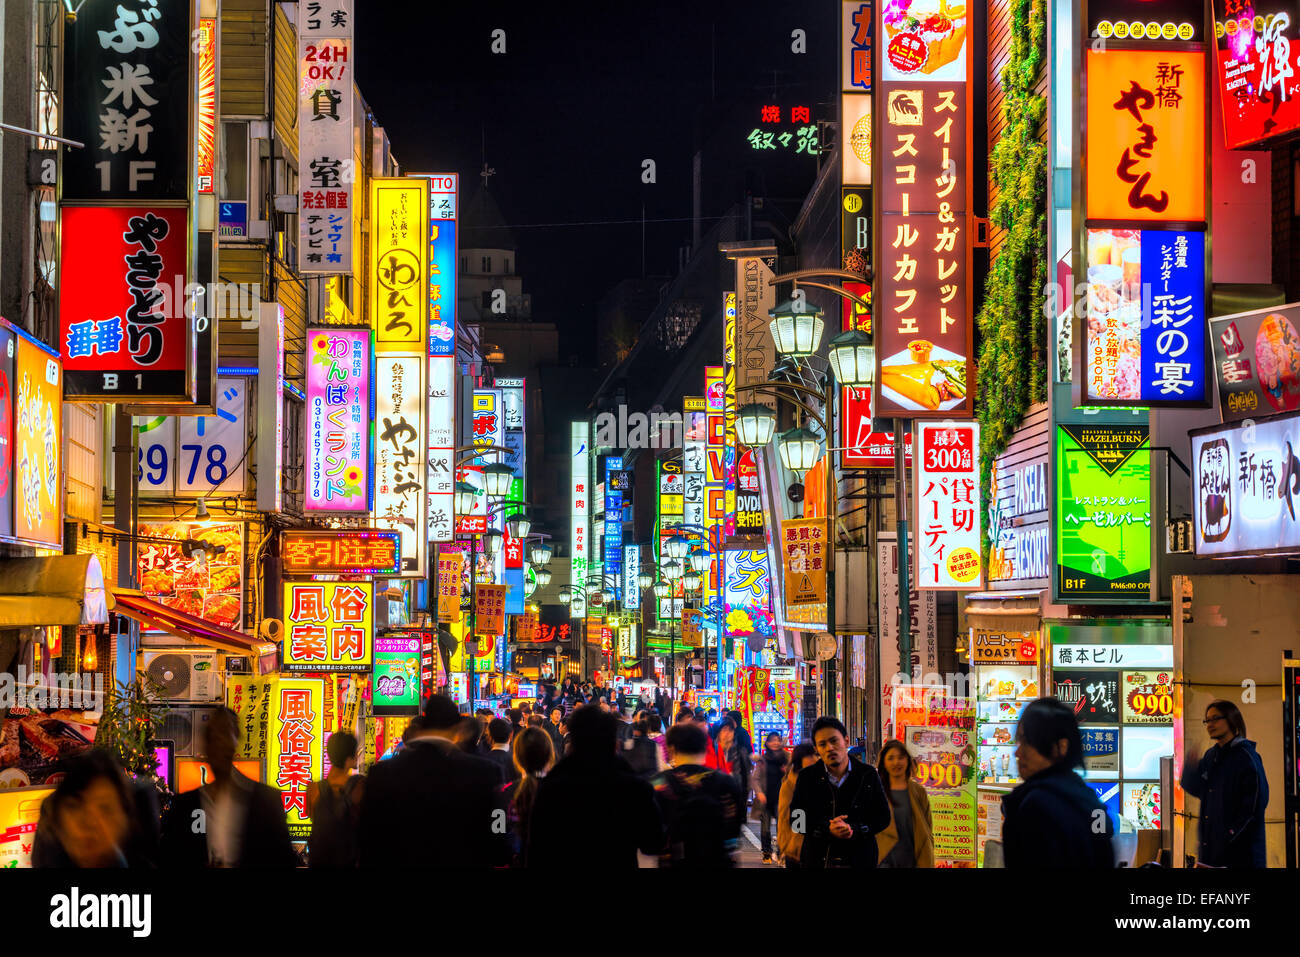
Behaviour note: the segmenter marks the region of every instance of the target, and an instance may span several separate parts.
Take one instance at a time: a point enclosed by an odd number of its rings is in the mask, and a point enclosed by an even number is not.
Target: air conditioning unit
[[[164,716],[159,738],[175,741],[176,756],[186,758],[200,758],[205,757],[203,726],[207,723],[215,709],[198,707],[171,708]]]
[[[168,702],[220,702],[222,693],[218,655],[215,651],[197,651],[186,649],[143,651],[143,670],[162,686],[162,697]]]

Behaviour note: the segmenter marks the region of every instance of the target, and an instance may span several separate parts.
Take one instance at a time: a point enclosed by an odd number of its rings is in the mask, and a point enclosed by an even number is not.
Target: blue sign
[[[523,615],[525,610],[525,574],[523,568],[505,568],[503,581],[506,586],[505,609],[505,615]]]
[[[1205,369],[1206,361],[1205,244],[1203,231],[1141,230],[1141,276],[1143,287],[1143,318],[1141,334],[1142,399],[1155,403],[1183,402],[1201,404],[1207,401]]]
[[[1081,728],[1080,731],[1084,757],[1104,757],[1118,754],[1119,738],[1118,730],[1114,728]]]
[[[218,238],[247,238],[247,202],[231,202],[223,201],[218,204]]]
[[[616,577],[622,573],[623,557],[622,492],[612,489],[612,473],[622,470],[622,456],[610,456],[605,459],[606,492],[605,497],[604,561],[606,574]]]
[[[1120,786],[1118,782],[1088,782],[1088,786],[1093,789],[1111,821],[1115,833],[1119,833],[1120,827],[1119,821],[1121,809],[1120,804]]]

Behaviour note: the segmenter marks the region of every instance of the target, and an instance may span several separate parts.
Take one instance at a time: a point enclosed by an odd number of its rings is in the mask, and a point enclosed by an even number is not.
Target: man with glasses
[[[1200,800],[1198,864],[1213,867],[1240,868],[1266,868],[1264,816],[1269,796],[1267,780],[1254,742],[1247,739],[1244,719],[1236,704],[1217,699],[1207,706],[1203,723],[1215,745],[1202,757],[1195,748],[1187,754],[1181,782],[1182,789]]]

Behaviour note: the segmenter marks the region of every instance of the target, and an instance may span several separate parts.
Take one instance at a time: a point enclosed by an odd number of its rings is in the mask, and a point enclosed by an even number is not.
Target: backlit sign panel
[[[370,507],[371,485],[372,402],[371,391],[371,330],[328,327],[307,330],[307,343],[304,511],[364,514]]]
[[[391,530],[369,529],[321,530],[287,529],[281,533],[281,554],[284,575],[367,575],[380,577],[397,576],[401,570],[400,533]]]
[[[375,596],[372,582],[332,582],[285,582],[283,611],[285,626],[283,654],[284,667],[290,671],[371,671]]]
[[[1300,77],[1296,73],[1295,50],[1300,49],[1300,11],[1293,0],[1212,0],[1216,43],[1216,78],[1224,122],[1224,143],[1229,150],[1272,139],[1300,129]]]
[[[380,355],[375,360],[375,430],[373,522],[377,527],[394,529],[402,534],[402,577],[424,577],[427,560],[427,500],[425,455],[427,444],[425,416],[427,405],[424,386],[427,358],[422,353],[415,355]]]
[[[353,24],[351,0],[331,0],[305,5],[298,20],[298,145],[300,174],[299,195],[299,271],[304,274],[345,274],[353,272],[353,212],[355,205],[353,158],[354,119]],[[372,223],[378,224],[377,208],[371,203]],[[372,279],[372,301],[380,294]]]
[[[978,423],[923,423],[916,425],[920,460],[914,467],[917,517],[916,588],[950,590],[982,587],[983,580],[979,474],[980,462]]]
[[[1300,305],[1294,304],[1213,318],[1209,321],[1222,420],[1226,422],[1272,415],[1300,409],[1300,333],[1296,330],[1300,319]]]
[[[428,231],[429,179],[390,177],[373,179],[371,183],[370,324],[376,334],[376,353],[427,353],[429,288]]]

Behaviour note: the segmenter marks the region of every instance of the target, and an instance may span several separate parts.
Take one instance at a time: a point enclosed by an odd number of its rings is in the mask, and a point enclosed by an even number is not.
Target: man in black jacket
[[[1239,708],[1230,701],[1212,701],[1205,711],[1204,726],[1216,744],[1201,758],[1194,749],[1185,760],[1181,784],[1184,790],[1200,800],[1198,862],[1212,867],[1263,868],[1267,866],[1264,815],[1269,799],[1267,779],[1254,743],[1246,738],[1246,725]]]
[[[368,774],[360,820],[361,867],[481,868],[503,865],[509,860],[501,771],[488,760],[459,751],[452,740],[462,718],[452,700],[443,695],[432,695],[425,704],[424,726],[394,758],[379,762]]]
[[[813,742],[822,761],[800,772],[791,803],[791,825],[796,834],[803,826],[804,840],[799,858],[802,868],[836,867],[875,868],[877,861],[876,834],[888,828],[892,820],[889,802],[876,769],[849,757],[846,728],[834,717],[822,716],[813,725]]]
[[[617,727],[614,716],[595,707],[581,707],[572,714],[568,723],[571,751],[540,782],[533,807],[528,858],[529,865],[557,873],[568,871],[576,860],[591,868],[637,868],[637,852],[656,856],[662,848],[663,832],[652,786],[634,774],[629,764],[616,754]]]
[[[813,723],[813,744],[823,761],[802,770],[794,786],[794,796],[790,802],[790,825],[796,833],[803,826],[803,848],[800,853],[800,865],[804,867],[876,867],[876,835],[890,826],[889,801],[876,768],[849,757],[848,731],[836,719],[823,716]]]
[[[486,758],[498,767],[502,776],[503,785],[517,781],[520,775],[514,764],[511,752],[511,743],[514,736],[510,722],[500,718],[492,718],[488,724],[488,736],[491,742],[491,749]]]
[[[164,821],[161,854],[164,866],[172,868],[233,867],[267,869],[296,867],[298,860],[291,843],[280,792],[244,776],[233,767],[238,741],[238,717],[229,708],[217,707],[204,728],[204,746],[213,780],[201,787],[175,797]]]

